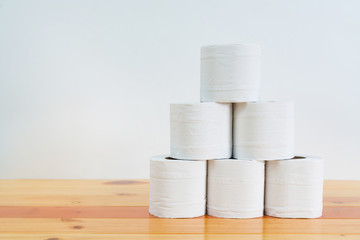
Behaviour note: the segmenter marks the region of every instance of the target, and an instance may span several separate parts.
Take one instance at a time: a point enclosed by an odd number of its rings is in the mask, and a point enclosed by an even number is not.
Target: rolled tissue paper
[[[294,157],[294,111],[292,102],[250,102],[246,103],[236,103],[234,107],[234,124],[233,129],[234,145],[233,147],[234,153],[233,157],[237,159],[254,160],[271,160],[286,159]]]
[[[199,161],[177,160],[171,159],[164,155],[159,156],[150,157],[150,205],[149,212],[153,215],[164,218],[191,218],[201,216],[205,214],[206,202],[206,161]]]
[[[189,103],[187,104],[171,104],[170,109],[170,136],[171,142],[170,157],[178,159],[200,160],[226,158],[230,158],[232,153],[232,104],[208,103]]]
[[[323,160],[318,157],[302,155],[292,158],[293,159],[266,162],[266,173],[265,214],[271,216],[285,218],[316,218],[322,216],[323,198]]]
[[[264,200],[264,162],[258,161],[252,161],[229,159],[224,160],[210,160],[208,163],[208,184],[207,213],[213,216],[225,218],[253,218],[263,216]]]
[[[205,46],[201,48],[201,102],[240,102],[257,101],[259,98],[260,78],[261,58],[261,49],[259,45],[253,44],[229,44],[225,45],[215,45]]]

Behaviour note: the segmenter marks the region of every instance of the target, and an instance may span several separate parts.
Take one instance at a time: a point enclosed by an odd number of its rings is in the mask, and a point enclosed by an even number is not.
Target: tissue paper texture
[[[259,97],[261,58],[261,49],[259,45],[253,44],[231,44],[227,45],[217,45],[205,46],[201,48],[201,102],[240,102],[257,101]]]
[[[234,124],[233,129],[234,145],[233,147],[234,153],[233,157],[237,159],[254,160],[271,160],[286,159],[294,157],[294,111],[292,102],[250,102],[246,103],[238,103],[234,104]]]
[[[263,216],[264,198],[264,162],[260,161],[253,161],[230,159],[224,160],[212,160],[208,161],[208,194],[207,213],[213,216],[227,218],[253,218]]]
[[[322,216],[323,198],[323,160],[318,157],[300,155],[302,157],[296,157],[292,159],[276,161],[266,162],[266,173],[265,214],[271,216],[285,218],[316,218]]]
[[[204,215],[206,206],[206,161],[194,161],[169,159],[165,156],[155,156],[150,158],[150,205],[149,212],[157,217],[170,218],[190,218]]]
[[[171,142],[170,157],[178,159],[201,160],[211,159],[230,158],[232,154],[232,104],[208,103],[189,103],[187,104],[171,104],[170,109],[170,138]]]

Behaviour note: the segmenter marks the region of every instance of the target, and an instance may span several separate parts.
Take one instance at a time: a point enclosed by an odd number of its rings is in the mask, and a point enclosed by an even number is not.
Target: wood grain
[[[149,189],[148,188],[148,180],[0,180],[0,206],[148,206]],[[324,206],[360,206],[360,181],[333,181],[329,180],[324,182]]]
[[[148,206],[149,188],[148,180],[0,180],[0,206]]]
[[[19,240],[39,239],[50,240],[74,240],[85,239],[89,240],[106,239],[112,240],[117,239],[157,239],[161,240],[178,239],[231,240],[235,239],[264,240],[279,240],[292,239],[296,240],[325,239],[346,239],[351,240],[360,239],[360,181],[325,181],[324,188],[324,208],[323,217],[316,219],[283,219],[268,217],[253,219],[223,219],[207,216],[191,219],[163,219],[152,216],[148,213],[148,202],[149,186],[147,180],[0,180],[0,239]]]
[[[60,206],[56,207],[52,206],[6,206],[8,207],[0,206],[0,218],[157,218],[148,213],[148,206],[135,207],[127,206],[119,206],[115,207],[109,206]],[[329,219],[353,219],[360,218],[360,207],[324,207],[323,212],[323,216],[320,218]],[[216,218],[207,215],[199,218]],[[268,216],[264,216],[264,218],[273,218]]]
[[[126,219],[80,218],[68,219],[46,218],[0,218],[0,233],[49,233],[53,232],[70,233],[90,233],[135,234],[181,234],[208,233],[217,234],[221,233],[225,234],[258,234],[263,233],[278,234],[282,233],[291,234],[321,234],[360,234],[360,219],[281,219],[221,219],[217,218],[211,219],[162,219],[158,218],[148,219]]]
[[[305,235],[303,234],[299,235],[295,234],[245,234],[241,235],[237,234],[154,234],[150,235],[144,234],[0,234],[1,239],[12,240],[85,240],[325,240],[323,239],[332,240],[359,240],[359,235],[347,235],[343,234],[337,235],[327,235],[309,234]]]

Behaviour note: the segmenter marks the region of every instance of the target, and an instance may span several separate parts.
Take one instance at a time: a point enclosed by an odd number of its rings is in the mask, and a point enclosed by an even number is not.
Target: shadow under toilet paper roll
[[[294,157],[294,109],[293,102],[281,102],[270,101],[266,102],[258,102],[238,103],[234,104],[233,139],[233,157],[237,159],[250,160],[269,160],[288,159]]]
[[[170,143],[171,147],[170,152],[170,156],[177,159],[198,160],[229,158],[232,154],[232,104],[208,103],[185,103],[183,104],[171,104],[170,109]]]
[[[225,218],[254,218],[263,216],[264,198],[264,162],[260,161],[253,161],[230,159],[223,160],[212,160],[208,161],[208,184],[207,213],[213,216]]]
[[[167,155],[162,155],[158,156],[154,156],[150,158],[150,193],[149,212],[157,217],[170,218],[191,218],[201,216],[205,214],[206,202],[206,161],[200,161],[178,160],[169,158]]]
[[[285,218],[316,218],[322,216],[323,200],[323,159],[318,157],[305,155],[299,155],[291,159],[266,162],[266,173],[265,214],[271,216]]]

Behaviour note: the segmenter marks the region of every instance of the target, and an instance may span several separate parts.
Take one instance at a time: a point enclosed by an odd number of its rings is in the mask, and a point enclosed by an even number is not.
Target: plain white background
[[[296,152],[323,156],[326,160],[325,175],[327,179],[360,179],[360,160],[358,152],[360,140],[359,113],[360,93],[360,1],[310,0],[240,1],[236,0],[200,1],[187,0],[175,1],[162,0],[100,1],[81,0],[73,1],[33,1],[3,0],[0,4],[0,178],[148,178],[148,156],[169,152],[169,102],[199,101],[199,49],[201,45],[227,43],[260,43],[263,49],[263,71],[262,100],[294,100],[296,104]]]

